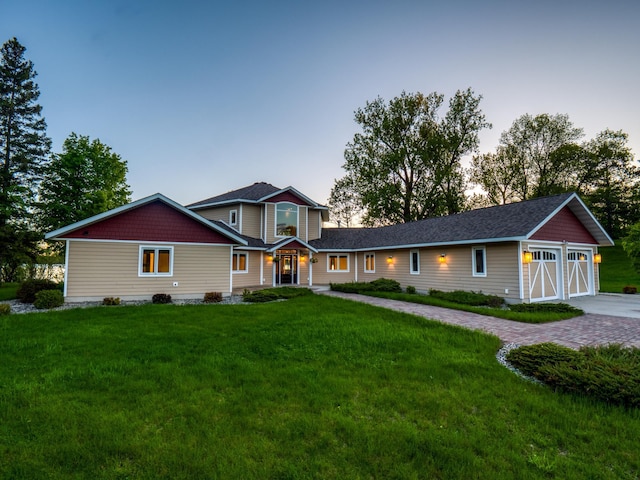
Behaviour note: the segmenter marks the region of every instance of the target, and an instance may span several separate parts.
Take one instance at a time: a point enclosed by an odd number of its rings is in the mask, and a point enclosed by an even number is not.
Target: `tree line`
[[[340,225],[351,226],[356,219],[366,226],[385,225],[456,213],[472,208],[503,204],[567,192],[577,192],[612,238],[625,236],[632,225],[640,222],[640,170],[628,144],[628,136],[625,132],[606,129],[591,139],[585,139],[583,129],[576,127],[565,114],[521,115],[502,135],[494,152],[479,154],[479,133],[490,126],[480,108],[482,97],[469,89],[454,93],[444,110],[444,96],[436,92],[429,94],[403,92],[388,102],[379,97],[355,111],[355,120],[361,129],[346,146],[344,169],[347,175],[335,181],[328,201],[332,216]],[[470,165],[465,169],[462,161],[470,156]]]
[[[60,153],[51,152],[51,140],[46,133],[46,124],[38,99],[41,92],[34,80],[37,75],[32,62],[25,58],[25,49],[15,37],[4,43],[0,51],[0,281],[15,281],[25,274],[24,267],[40,262],[49,262],[60,256],[62,247],[41,242],[45,233],[129,202],[131,192],[126,180],[127,162],[98,140],[73,133],[65,140]]]

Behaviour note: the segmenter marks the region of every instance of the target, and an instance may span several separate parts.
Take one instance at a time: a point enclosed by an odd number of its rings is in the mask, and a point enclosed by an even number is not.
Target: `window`
[[[276,205],[276,236],[297,236],[298,218],[298,206],[292,203],[284,202]]]
[[[410,273],[413,274],[420,274],[420,259],[419,250],[411,250],[410,253]]]
[[[248,272],[248,253],[233,253],[232,260],[232,272]]]
[[[365,264],[364,271],[367,273],[375,273],[375,253],[367,253],[369,254],[365,254]]]
[[[472,272],[473,276],[479,276],[486,277],[486,251],[485,247],[472,247]]]
[[[229,224],[233,226],[237,225],[237,210],[231,210],[229,213]]]
[[[328,271],[334,271],[349,272],[349,259],[348,255],[328,255]]]
[[[172,276],[173,252],[173,247],[165,247],[141,246],[139,252],[139,276]]]

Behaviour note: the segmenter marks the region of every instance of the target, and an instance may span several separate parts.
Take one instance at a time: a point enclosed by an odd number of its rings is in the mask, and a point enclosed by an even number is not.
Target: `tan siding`
[[[248,257],[248,271],[245,273],[233,273],[233,287],[234,289],[257,286],[261,285],[260,264],[261,252],[257,251],[239,251],[237,252],[247,253]]]
[[[215,220],[222,221],[227,224],[229,224],[230,216],[230,211],[235,209],[238,213],[238,217],[240,214],[240,207],[239,203],[234,205],[221,207],[210,208],[194,211],[198,214],[210,220]]]
[[[298,221],[299,227],[297,237],[305,241],[308,241],[307,232],[307,227],[308,207],[304,206],[300,206],[299,209]]]
[[[84,299],[101,299],[108,296],[126,298],[149,298],[156,293],[167,293],[177,298],[199,298],[206,292],[215,291],[228,294],[230,285],[229,269],[230,265],[230,247],[223,246],[174,245],[173,275],[169,277],[138,277],[139,244],[125,243],[91,242],[71,241],[69,245],[69,262],[67,274],[67,301],[78,301]],[[178,286],[174,287],[173,282],[178,282]]]
[[[242,206],[242,213],[241,217],[242,223],[242,228],[241,233],[254,238],[262,238],[261,224],[262,208],[257,205],[245,205]]]
[[[308,216],[309,214],[308,225],[308,241],[320,238],[320,211],[316,210],[310,210]]]
[[[318,258],[318,262],[312,266],[313,285],[326,285],[330,283],[341,283],[355,281],[355,265],[354,254],[336,252],[336,254],[344,254],[349,256],[349,260],[350,268],[349,272],[327,272],[327,256],[334,253],[318,253],[313,256]]]
[[[275,243],[275,204],[265,204],[266,212],[266,236],[265,243]]]
[[[494,294],[514,300],[519,300],[518,248],[515,244],[485,245],[487,260],[487,277],[473,277],[472,272],[472,246],[420,249],[420,274],[410,274],[410,249],[376,251],[375,273],[364,273],[365,253],[371,252],[358,252],[357,267],[357,281],[371,281],[377,278],[389,278],[397,280],[405,288],[410,285],[423,292],[433,289],[448,291],[456,290],[481,291],[488,294]],[[326,254],[319,254],[320,260],[314,267],[313,284],[325,284],[331,282],[351,281],[355,280],[354,269],[354,261],[352,256],[350,274],[326,273]],[[440,253],[446,253],[447,262],[443,264],[439,262]],[[389,256],[393,257],[389,263],[387,260]],[[507,288],[509,293],[505,294]]]

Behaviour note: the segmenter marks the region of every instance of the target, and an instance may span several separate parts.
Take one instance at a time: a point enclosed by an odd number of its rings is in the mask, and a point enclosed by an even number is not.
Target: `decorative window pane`
[[[276,207],[276,236],[297,236],[298,216],[298,206],[292,203],[279,203]]]
[[[172,276],[172,265],[173,247],[149,247],[145,246],[140,248],[139,261],[139,275],[144,276],[152,276],[157,275],[168,276]]]

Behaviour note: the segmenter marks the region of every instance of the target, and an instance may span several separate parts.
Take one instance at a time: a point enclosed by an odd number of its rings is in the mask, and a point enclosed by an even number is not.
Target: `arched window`
[[[276,207],[276,236],[296,236],[298,228],[298,206],[292,203],[286,202],[278,203]]]

